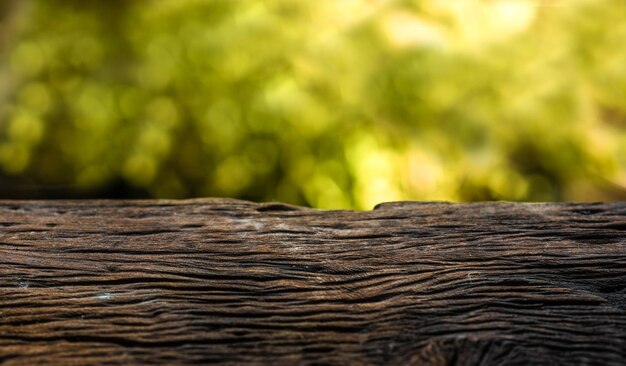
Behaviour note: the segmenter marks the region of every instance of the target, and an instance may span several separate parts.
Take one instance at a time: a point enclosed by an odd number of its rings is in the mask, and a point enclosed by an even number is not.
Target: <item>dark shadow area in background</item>
[[[49,185],[45,186],[32,183],[25,179],[17,177],[9,177],[4,175],[0,175],[0,199],[16,199],[20,200],[33,199],[135,199],[148,199],[152,197],[147,190],[142,189],[130,186],[120,179],[98,189],[88,188],[81,188],[74,185]]]

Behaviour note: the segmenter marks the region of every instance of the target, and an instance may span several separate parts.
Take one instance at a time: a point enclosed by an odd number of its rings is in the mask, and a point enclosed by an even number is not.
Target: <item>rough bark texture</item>
[[[233,200],[212,199],[180,201],[48,201],[0,202],[0,362],[4,365],[185,364],[221,362],[232,364],[379,364],[480,365],[573,364],[626,365],[626,204],[480,204],[402,203],[384,204],[369,212],[312,210],[280,204],[258,204]]]

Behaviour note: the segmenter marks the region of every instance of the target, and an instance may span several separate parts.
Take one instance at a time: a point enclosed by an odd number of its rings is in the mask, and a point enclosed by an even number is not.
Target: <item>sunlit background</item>
[[[0,4],[0,198],[140,198],[231,197],[260,201],[280,201],[322,208],[368,209],[382,201],[411,200],[475,201],[479,200],[560,201],[626,200],[626,0],[143,0],[3,0]]]

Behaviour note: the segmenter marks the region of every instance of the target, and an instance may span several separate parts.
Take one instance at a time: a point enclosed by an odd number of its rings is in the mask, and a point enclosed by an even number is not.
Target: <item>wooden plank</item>
[[[0,201],[0,361],[5,365],[186,364],[220,362],[234,364],[383,364],[482,365],[571,364],[626,365],[626,203],[598,204],[490,204],[406,203],[384,204],[369,212],[321,211],[280,204],[257,204],[223,198],[177,201]]]

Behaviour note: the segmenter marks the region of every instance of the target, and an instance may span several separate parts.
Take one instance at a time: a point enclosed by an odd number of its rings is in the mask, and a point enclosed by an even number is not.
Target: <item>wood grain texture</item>
[[[0,201],[0,361],[1,365],[204,364],[218,362],[226,364],[483,365],[569,364],[590,365],[626,365],[626,204],[391,203],[366,212],[313,210],[281,204],[258,204],[235,200],[207,199],[179,201]]]

